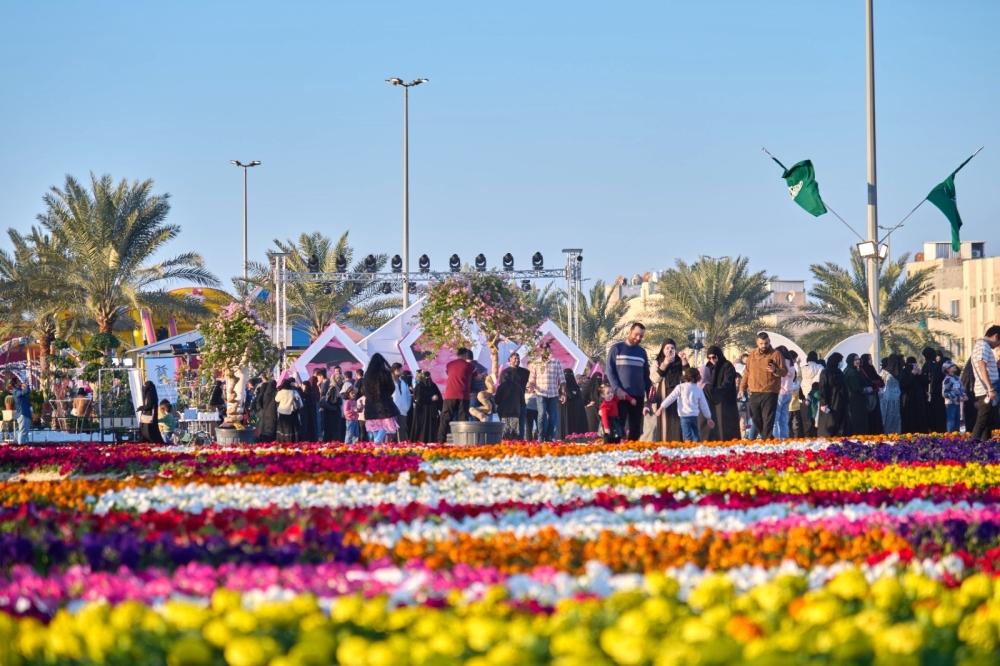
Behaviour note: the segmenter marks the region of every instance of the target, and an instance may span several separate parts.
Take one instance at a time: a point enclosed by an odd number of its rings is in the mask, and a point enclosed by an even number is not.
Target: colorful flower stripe
[[[68,445],[0,449],[0,559],[0,663],[148,663],[283,666],[294,664],[578,663],[623,665],[821,663],[993,663],[1000,655],[1000,587],[991,577],[1000,573],[1000,446],[953,436],[745,443],[525,443],[478,446],[387,444],[326,444],[206,446]]]
[[[571,599],[558,604],[550,615],[537,615],[540,606],[509,599],[503,587],[489,588],[480,601],[436,608],[391,607],[384,598],[341,597],[328,606],[328,615],[310,594],[260,603],[234,592],[216,591],[208,606],[174,599],[154,609],[128,602],[111,607],[103,603],[89,604],[74,614],[59,612],[47,627],[30,618],[1,624],[5,642],[31,663],[60,662],[134,663],[140,654],[144,663],[262,665],[338,663],[349,666],[377,664],[531,664],[555,662],[567,664],[767,664],[812,662],[846,664],[970,664],[991,663],[996,639],[995,617],[1000,613],[1000,600],[989,577],[974,574],[952,589],[927,576],[885,574],[869,579],[862,569],[842,569],[821,588],[809,590],[805,577],[786,575],[741,593],[726,575],[707,575],[681,600],[676,581],[661,575],[601,599]]]
[[[794,493],[806,493],[819,490],[861,490],[873,488],[911,488],[923,485],[952,485],[961,483],[974,488],[987,488],[1000,484],[1000,466],[970,463],[966,465],[947,464],[917,467],[888,465],[880,469],[848,471],[812,471],[801,473],[772,470],[765,474],[756,474],[748,472],[729,472],[717,474],[694,474],[674,476],[631,475],[610,479],[602,477],[580,477],[575,482],[586,487],[604,487],[613,482],[616,488],[652,488],[659,492],[752,492],[761,490]]]
[[[875,553],[904,551],[909,548],[909,542],[901,536],[879,529],[872,530],[856,535],[847,535],[818,528],[803,527],[761,537],[750,531],[724,533],[706,529],[696,535],[662,532],[652,536],[636,532],[621,535],[604,530],[591,540],[561,537],[555,529],[549,528],[526,538],[510,533],[500,533],[488,538],[479,538],[458,534],[452,538],[436,542],[400,540],[391,549],[377,544],[364,544],[361,557],[367,561],[388,557],[401,564],[413,559],[420,559],[431,569],[448,568],[458,564],[493,566],[505,573],[527,572],[537,565],[545,565],[573,573],[581,573],[588,561],[602,562],[617,573],[657,571],[690,563],[704,569],[724,569],[747,564],[772,568],[788,558],[803,567],[840,561],[860,564]]]
[[[257,452],[246,450],[210,450],[198,453],[155,451],[150,447],[132,447],[122,450],[115,447],[99,446],[85,448],[68,446],[56,446],[36,449],[29,448],[15,449],[0,459],[0,470],[22,474],[38,471],[55,471],[62,475],[125,474],[150,474],[173,473],[182,475],[261,472],[267,475],[297,473],[397,474],[404,471],[417,471],[422,458],[412,455],[387,455],[378,457],[356,452],[340,452],[331,454],[294,452]]]

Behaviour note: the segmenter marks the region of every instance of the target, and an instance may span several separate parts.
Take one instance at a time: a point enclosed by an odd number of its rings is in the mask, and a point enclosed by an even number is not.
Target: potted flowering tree
[[[496,274],[475,273],[455,276],[431,285],[425,290],[426,300],[417,317],[421,330],[421,349],[432,356],[445,349],[472,348],[476,341],[473,333],[474,327],[483,336],[490,351],[492,374],[496,379],[499,365],[499,344],[504,339],[511,339],[527,345],[533,344],[538,335],[539,316],[537,310],[528,303],[523,292]],[[502,425],[498,423],[466,423],[452,422],[451,427],[455,444],[498,443],[502,438]]]
[[[458,275],[430,285],[425,291],[426,301],[417,317],[421,330],[421,348],[432,355],[442,350],[463,346],[471,348],[476,343],[471,330],[473,324],[482,334],[490,351],[492,372],[495,377],[499,366],[499,343],[504,339],[515,340],[522,344],[532,345],[537,337],[540,318],[537,311],[524,296],[524,292],[495,274],[474,273]]]
[[[247,302],[234,302],[226,306],[210,321],[199,327],[204,339],[200,352],[201,372],[208,377],[222,375],[226,383],[227,414],[220,428],[242,430],[242,397],[235,392],[238,381],[237,372],[241,369],[258,372],[271,368],[279,361],[279,352],[266,333],[266,328]],[[237,439],[249,442],[251,430],[245,430]]]

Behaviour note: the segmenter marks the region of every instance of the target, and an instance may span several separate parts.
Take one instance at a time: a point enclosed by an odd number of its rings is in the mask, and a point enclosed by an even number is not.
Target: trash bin
[[[502,439],[504,425],[502,422],[452,421],[450,424],[452,436],[452,442],[457,445],[500,444]]]

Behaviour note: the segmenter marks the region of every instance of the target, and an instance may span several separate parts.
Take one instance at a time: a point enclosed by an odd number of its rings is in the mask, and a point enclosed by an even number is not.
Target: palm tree
[[[163,316],[177,316],[194,321],[209,314],[204,305],[193,298],[172,294],[164,288],[168,282],[183,281],[205,286],[216,286],[220,283],[205,267],[202,257],[194,252],[186,252],[156,263],[148,262],[180,233],[180,226],[164,223],[170,208],[168,194],[153,195],[153,180],[114,183],[109,174],[98,178],[91,173],[91,188],[87,189],[71,176],[67,176],[64,189],[54,187],[44,198],[47,210],[37,218],[64,251],[70,263],[64,267],[62,278],[81,295],[81,308],[96,322],[100,334],[135,327],[127,312],[147,308]]]
[[[589,295],[581,293],[579,297],[580,338],[578,342],[581,349],[591,358],[604,358],[611,344],[621,338],[628,324],[622,321],[629,309],[628,299],[611,300],[612,290],[608,290],[603,280],[596,280],[590,290]]]
[[[652,340],[668,337],[684,340],[693,329],[704,329],[706,333],[705,345],[746,347],[751,345],[757,332],[769,325],[768,319],[778,313],[779,306],[769,302],[771,278],[764,271],[749,273],[748,259],[740,256],[733,258],[725,257],[717,259],[700,255],[697,262],[689,265],[678,258],[675,267],[664,272],[657,285],[660,298],[652,327]]]
[[[48,376],[50,348],[56,339],[70,337],[80,329],[83,323],[79,315],[79,294],[77,289],[63,277],[69,260],[65,250],[39,228],[33,227],[26,237],[13,228],[7,231],[14,250],[12,254],[0,249],[0,301],[4,314],[0,323],[0,331],[6,336],[20,335],[35,338],[39,347],[40,376],[44,382]]]
[[[815,282],[808,294],[812,300],[807,304],[806,313],[789,319],[787,323],[790,327],[801,326],[817,327],[799,337],[798,341],[803,348],[828,350],[844,339],[855,334],[868,332],[868,291],[866,266],[856,249],[851,247],[851,271],[830,262],[812,265],[810,269]],[[939,341],[947,336],[927,329],[927,320],[957,321],[957,318],[920,302],[934,289],[929,277],[935,269],[931,267],[906,276],[906,265],[910,254],[904,254],[896,260],[882,266],[879,282],[881,331],[882,340],[888,349],[918,356],[921,349],[929,345],[939,346]]]
[[[384,293],[384,282],[372,279],[361,282],[334,281],[330,282],[292,282],[287,285],[287,302],[289,323],[304,327],[313,342],[334,322],[352,324],[363,328],[376,329],[398,313],[402,305],[401,297]],[[298,272],[333,272],[337,270],[337,258],[342,256],[347,267],[352,265],[354,250],[348,243],[348,232],[344,232],[336,243],[319,232],[309,234],[301,234],[297,242],[273,240],[279,251],[288,253],[288,270]],[[381,272],[385,267],[389,258],[384,254],[374,255],[374,267],[366,266],[363,258],[348,269],[354,273]],[[269,270],[261,264],[252,265],[255,282],[265,289],[272,288],[265,278]],[[390,284],[390,294],[396,291],[396,284]],[[311,268],[309,262],[314,256],[317,262]]]
[[[565,327],[567,314],[566,305],[566,295],[565,291],[557,288],[554,282],[549,282],[541,290],[533,283],[525,295],[527,306],[537,312],[541,321],[551,319]]]

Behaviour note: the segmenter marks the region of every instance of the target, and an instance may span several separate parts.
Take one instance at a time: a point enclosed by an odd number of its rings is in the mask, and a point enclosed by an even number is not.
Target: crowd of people
[[[471,350],[457,349],[457,358],[446,365],[447,378],[443,392],[426,371],[413,375],[399,363],[390,364],[380,353],[374,355],[365,371],[316,368],[306,381],[251,379],[247,395],[248,414],[259,442],[338,441],[385,441],[445,442],[453,421],[500,421],[505,439],[553,441],[588,432],[603,435],[605,441],[725,441],[741,439],[956,432],[964,425],[974,438],[989,437],[1000,421],[997,409],[1000,382],[995,350],[1000,348],[1000,326],[991,326],[975,345],[971,356],[961,368],[941,350],[923,349],[923,363],[892,352],[876,368],[870,354],[830,354],[825,360],[812,350],[804,358],[783,346],[772,347],[767,332],[757,334],[755,348],[731,362],[717,345],[704,350],[705,364],[695,365],[671,338],[663,341],[651,362],[644,347],[645,326],[633,322],[624,340],[610,346],[603,373],[597,367],[588,375],[575,375],[556,358],[547,344],[541,345],[526,369],[515,352],[497,377],[475,362]],[[139,410],[143,440],[168,440],[175,424],[168,401],[157,401],[154,387],[147,381]]]

